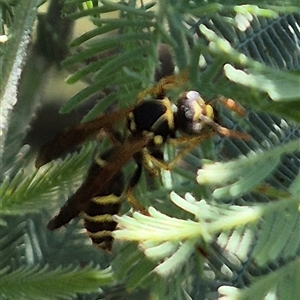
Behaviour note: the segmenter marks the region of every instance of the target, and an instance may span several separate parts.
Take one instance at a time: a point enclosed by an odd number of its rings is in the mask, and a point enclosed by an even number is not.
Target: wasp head
[[[213,122],[214,118],[214,111],[212,106],[205,103],[205,102],[201,96],[197,91],[192,90],[184,93],[180,98],[177,104],[178,109],[176,113],[175,119],[176,129],[186,134],[191,135],[198,135],[206,131],[210,122]]]

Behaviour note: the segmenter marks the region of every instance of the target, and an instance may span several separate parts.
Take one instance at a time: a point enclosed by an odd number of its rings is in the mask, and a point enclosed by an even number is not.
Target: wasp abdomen
[[[103,250],[110,251],[112,247],[113,240],[112,233],[116,229],[117,223],[113,219],[113,215],[118,213],[121,205],[120,195],[110,194],[110,195],[95,197],[90,201],[86,209],[82,212],[82,216],[84,220],[84,225],[87,231],[88,236],[90,237],[93,243]]]

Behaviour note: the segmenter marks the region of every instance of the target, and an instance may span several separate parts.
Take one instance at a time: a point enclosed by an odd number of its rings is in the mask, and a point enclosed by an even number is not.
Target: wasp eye
[[[200,94],[196,91],[190,90],[192,91],[188,91],[186,94],[186,98],[191,101],[198,101],[200,98],[201,100],[201,98]]]

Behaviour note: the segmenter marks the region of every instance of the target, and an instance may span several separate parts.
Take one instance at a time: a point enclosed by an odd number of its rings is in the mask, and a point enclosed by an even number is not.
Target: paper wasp
[[[155,98],[141,100],[131,108],[121,110],[101,116],[94,120],[65,130],[42,148],[36,160],[36,166],[39,167],[58,157],[71,147],[81,143],[100,130],[105,130],[112,134],[115,123],[125,118],[127,122],[124,137],[113,135],[113,140],[117,139],[117,144],[109,151],[109,155],[105,159],[105,163],[93,163],[84,182],[80,187],[68,200],[57,215],[48,223],[48,228],[52,230],[61,227],[82,212],[85,220],[85,225],[92,239],[99,247],[107,250],[111,249],[112,238],[109,232],[113,231],[116,225],[109,216],[118,212],[120,205],[118,198],[125,188],[123,180],[122,169],[132,157],[138,165],[128,185],[127,192],[136,209],[144,209],[130,197],[133,188],[139,181],[146,157],[150,158],[160,166],[165,166],[161,149],[164,144],[171,139],[189,142],[191,148],[205,138],[218,134],[232,138],[249,140],[250,136],[244,133],[230,130],[218,124],[215,120],[215,112],[211,104],[206,104],[198,92],[190,91],[183,93],[175,105],[166,95],[166,90],[174,86],[174,76],[169,76],[160,81],[154,88],[145,91],[140,95],[142,99],[146,94],[156,94]],[[97,232],[97,234],[90,233],[92,231]],[[101,238],[97,240],[96,234]],[[116,185],[117,180],[120,184]]]

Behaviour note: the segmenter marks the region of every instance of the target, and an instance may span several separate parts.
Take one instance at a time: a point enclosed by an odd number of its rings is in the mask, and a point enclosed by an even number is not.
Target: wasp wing
[[[92,176],[88,176],[84,183],[79,188],[68,200],[57,215],[48,223],[48,229],[53,230],[66,224],[84,210],[91,199],[97,195],[102,195],[106,188],[113,178],[133,156],[144,148],[150,141],[151,137],[147,135],[143,135],[141,136],[135,136],[122,145],[116,147],[103,167],[99,171],[98,173]]]
[[[120,120],[126,117],[132,108],[128,108],[120,110],[104,115],[102,115],[94,120],[74,126],[74,127],[67,128],[56,136],[42,147],[39,152],[34,165],[38,168],[51,161],[59,157],[67,152],[71,148],[82,143],[94,134],[101,129],[107,129],[111,128]]]

